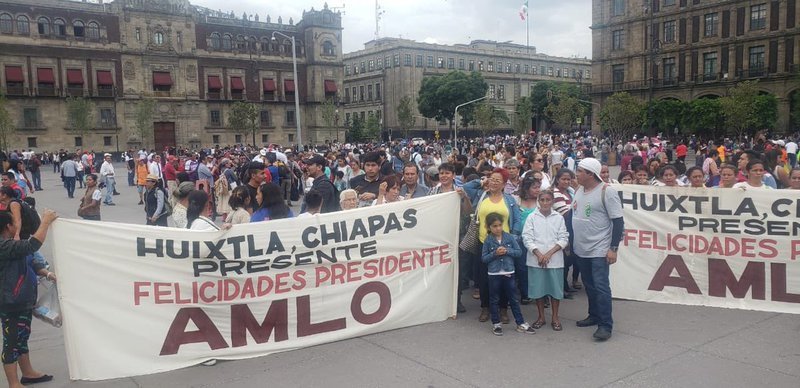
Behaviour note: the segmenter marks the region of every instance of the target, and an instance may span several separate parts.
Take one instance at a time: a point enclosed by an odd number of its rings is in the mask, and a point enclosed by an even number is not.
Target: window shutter
[[[740,7],[739,9],[738,7],[736,14],[737,14],[736,31],[736,36],[740,36],[744,34],[746,8],[744,7]]]
[[[768,62],[769,73],[777,73],[778,69],[778,40],[774,40],[769,42],[769,64]]]
[[[743,46],[738,44],[735,48],[735,68],[737,76],[738,76],[742,75],[740,73],[743,68]]]
[[[790,72],[794,61],[794,38],[787,38],[784,45],[785,49],[785,71]]]
[[[720,72],[724,74],[729,72],[729,46],[724,44],[721,48],[721,53]]]
[[[691,54],[691,74],[692,80],[696,80],[698,75],[698,55],[697,51],[692,51]]]
[[[679,22],[679,44],[686,44],[686,31],[687,23],[685,18],[681,18]]]
[[[779,29],[779,25],[780,15],[779,17],[780,1],[772,1],[770,8],[770,31],[776,31]]]
[[[678,73],[678,80],[681,82],[685,81],[685,61],[686,57],[685,53],[681,52],[680,54],[679,52]]]
[[[795,16],[796,10],[796,0],[787,0],[786,17],[786,29],[795,27],[796,14]]]
[[[724,38],[728,38],[730,35],[730,11],[725,9],[722,13],[722,28],[721,37]]]
[[[696,15],[692,17],[692,43],[695,43],[699,41],[700,31],[700,19],[699,15]]]
[[[652,10],[655,14],[655,12],[659,12],[660,8],[660,0],[652,0]]]
[[[687,3],[687,0],[680,0],[679,5],[680,3],[680,7],[686,7]]]

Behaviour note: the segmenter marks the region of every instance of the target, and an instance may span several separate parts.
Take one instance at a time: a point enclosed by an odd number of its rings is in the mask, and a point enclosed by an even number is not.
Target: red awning
[[[169,72],[153,72],[153,86],[171,86],[173,83]]]
[[[231,90],[240,90],[238,91],[244,90],[244,85],[241,77],[230,77],[230,86]]]
[[[21,66],[5,66],[5,72],[6,82],[24,82],[24,78],[22,68]]]
[[[37,82],[45,84],[55,84],[53,69],[51,68],[37,68]]]
[[[82,84],[84,83],[82,70],[78,69],[67,69],[67,80],[68,84]]]
[[[263,79],[263,88],[264,92],[275,92],[277,88],[274,79]]]
[[[222,89],[222,84],[219,76],[208,76],[208,89],[211,90],[218,90]]]
[[[285,92],[289,93],[293,93],[295,90],[295,85],[293,80],[284,80],[284,88]]]
[[[324,83],[325,93],[337,93],[337,88],[336,84],[334,80],[325,80]]]
[[[113,80],[112,76],[111,71],[103,70],[98,70],[96,74],[97,76],[97,83],[98,85],[107,86],[113,86]]]

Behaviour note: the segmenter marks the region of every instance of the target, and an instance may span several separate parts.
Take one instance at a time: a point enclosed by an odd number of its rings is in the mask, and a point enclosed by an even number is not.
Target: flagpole
[[[530,17],[528,12],[526,8],[526,50],[528,55],[530,55],[530,51],[529,40],[530,39],[529,32],[529,21]]]

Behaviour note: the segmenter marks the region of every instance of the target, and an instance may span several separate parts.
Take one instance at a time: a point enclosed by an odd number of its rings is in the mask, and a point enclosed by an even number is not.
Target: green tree
[[[756,130],[769,129],[774,129],[777,123],[778,107],[778,102],[776,97],[771,94],[760,94],[755,97],[754,106],[754,127]]]
[[[135,110],[135,124],[136,134],[142,143],[142,145],[146,147],[153,131],[153,116],[155,108],[155,100],[147,98],[143,98],[137,104]]]
[[[361,141],[364,136],[364,123],[358,114],[354,114],[347,135],[347,142],[356,142]]]
[[[549,128],[554,122],[552,117],[548,115],[548,108],[553,100],[557,99],[559,95],[564,95],[572,97],[578,100],[582,100],[586,101],[589,97],[582,93],[579,87],[575,84],[563,82],[549,81],[543,81],[535,84],[531,91],[530,101],[532,108],[533,115],[539,119],[543,119]],[[587,112],[586,108],[584,106],[584,112]]]
[[[522,97],[517,102],[515,112],[516,110],[516,117],[514,123],[514,129],[517,134],[527,134],[531,128],[531,121],[533,113],[533,108],[532,99],[529,97]]]
[[[570,93],[569,89],[562,87],[556,87],[554,96],[550,100],[545,111],[548,118],[555,124],[565,130],[570,130],[572,125],[576,123],[578,118],[584,117],[586,113],[586,108],[579,100],[574,93]]]
[[[363,139],[366,140],[380,140],[381,132],[380,122],[375,114],[371,114],[366,120]]]
[[[259,129],[260,109],[256,104],[242,101],[236,101],[233,105],[228,117],[228,127],[234,131],[243,135],[252,135],[252,144],[256,146],[256,133]]]
[[[424,78],[418,96],[418,110],[424,117],[434,118],[438,121],[448,120],[452,128],[454,109],[459,105],[486,95],[488,86],[479,72],[473,72],[469,74],[459,71],[452,71],[444,76],[430,76]],[[475,106],[469,105],[458,110],[462,117],[469,117]]]
[[[327,127],[333,127],[335,123],[336,113],[336,106],[332,98],[327,98],[321,105],[321,113],[323,121]]]
[[[734,87],[730,89],[727,96],[720,98],[720,103],[725,119],[725,126],[734,134],[739,138],[746,134],[754,134],[756,130],[765,129],[775,127],[777,108],[773,112],[770,108],[772,103],[769,98],[759,98],[759,93],[757,87],[757,81],[745,81],[739,83]],[[762,114],[758,111],[765,108],[770,110]]]
[[[401,99],[397,107],[398,122],[403,132],[405,138],[409,138],[409,131],[415,124],[415,118],[413,112],[412,100],[410,96],[405,96],[401,98]]]
[[[666,133],[673,133],[674,128],[680,128],[685,125],[685,121],[690,109],[690,104],[679,100],[671,99],[651,101],[649,108],[650,112],[650,126]]]
[[[617,92],[606,99],[599,114],[601,127],[610,139],[616,143],[628,140],[636,130],[640,129],[644,121],[643,113],[644,109],[644,104],[626,92]]]
[[[7,104],[7,100],[4,95],[0,94],[0,150],[4,151],[8,151],[9,145],[9,138],[13,133],[15,131],[15,127],[9,111],[6,109]]]
[[[72,129],[82,138],[84,147],[88,147],[86,139],[86,135],[93,126],[93,113],[94,107],[91,101],[82,97],[68,97],[66,101],[68,121],[71,125]]]
[[[688,112],[684,121],[684,127],[690,130],[688,131],[694,133],[706,132],[715,133],[719,130],[723,117],[721,107],[720,100],[716,98],[700,98],[689,102]]]
[[[500,123],[509,124],[510,120],[507,114],[502,110],[500,110],[493,106],[485,103],[481,103],[476,105],[474,112],[475,122],[480,127],[485,136],[497,127]]]

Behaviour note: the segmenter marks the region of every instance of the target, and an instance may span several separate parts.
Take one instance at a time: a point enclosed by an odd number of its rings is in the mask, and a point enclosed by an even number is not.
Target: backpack
[[[0,272],[0,285],[1,289],[0,294],[0,306],[11,311],[32,308],[37,299],[37,285],[38,279],[31,263],[33,260],[33,255],[29,254],[24,259],[12,260],[6,263]]]
[[[159,188],[162,192],[164,195],[164,203],[161,215],[159,215],[159,218],[163,216],[167,216],[171,215],[173,211],[173,207],[172,203],[168,199],[169,197],[166,190],[162,188]]]
[[[20,239],[27,239],[38,230],[41,223],[41,219],[35,209],[27,201],[14,199],[12,202],[20,203],[21,211],[21,220]],[[10,212],[10,205],[6,211]]]

